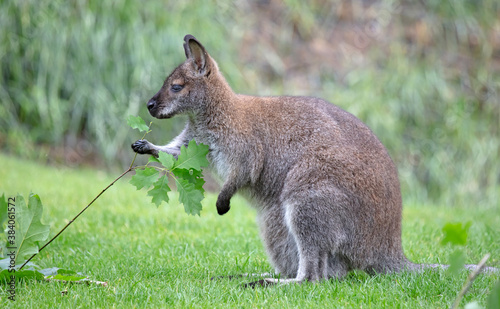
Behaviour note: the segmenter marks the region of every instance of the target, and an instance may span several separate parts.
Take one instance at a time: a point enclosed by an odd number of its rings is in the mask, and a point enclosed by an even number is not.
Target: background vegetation
[[[249,94],[268,95],[293,94],[323,97],[356,115],[369,125],[386,145],[399,168],[405,199],[433,204],[493,207],[500,199],[500,75],[500,5],[496,0],[418,1],[376,0],[303,1],[291,0],[235,1],[163,1],[5,0],[0,2],[0,144],[3,151],[46,162],[70,165],[86,164],[111,167],[128,163],[131,156],[129,146],[137,137],[131,134],[124,120],[129,114],[139,114],[149,120],[144,103],[157,91],[166,75],[183,60],[182,37],[189,32],[201,40],[217,62],[235,91]],[[166,142],[180,130],[182,120],[155,122],[155,142]]]

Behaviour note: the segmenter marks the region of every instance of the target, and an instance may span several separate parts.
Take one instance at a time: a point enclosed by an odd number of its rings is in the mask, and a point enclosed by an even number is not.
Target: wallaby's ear
[[[208,57],[208,55],[203,46],[194,36],[188,34],[184,38],[184,48],[186,56],[188,59],[190,58],[194,60],[194,68],[199,74],[205,74]]]

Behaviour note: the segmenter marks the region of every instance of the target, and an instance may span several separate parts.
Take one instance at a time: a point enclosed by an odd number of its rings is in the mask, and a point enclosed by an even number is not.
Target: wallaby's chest
[[[227,179],[232,168],[229,159],[228,154],[222,151],[221,147],[216,146],[214,147],[210,147],[209,160],[215,173],[223,180]]]
[[[227,137],[223,137],[216,133],[209,130],[205,127],[200,125],[195,125],[191,124],[190,127],[191,127],[192,135],[197,143],[201,143],[205,144],[209,146],[209,153],[207,157],[211,164],[212,171],[222,180],[226,180],[229,175],[230,171],[232,170],[230,157],[228,152],[229,148],[224,146],[224,139],[227,139]]]

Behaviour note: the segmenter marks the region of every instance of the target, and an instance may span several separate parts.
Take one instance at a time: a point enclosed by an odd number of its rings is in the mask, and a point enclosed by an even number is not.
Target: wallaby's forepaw
[[[219,215],[223,215],[229,211],[230,209],[230,201],[227,199],[223,199],[219,197],[216,203],[217,211]]]
[[[152,154],[152,149],[150,145],[150,142],[146,140],[138,140],[131,145],[133,151],[139,154]]]

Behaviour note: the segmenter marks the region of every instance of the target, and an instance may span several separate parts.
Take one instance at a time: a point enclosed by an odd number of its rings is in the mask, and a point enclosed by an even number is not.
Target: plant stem
[[[487,260],[489,259],[490,255],[488,252],[479,263],[472,273],[470,273],[462,289],[459,293],[452,306],[451,305],[451,309],[457,309],[462,299],[468,291],[476,277],[480,274],[484,267]]]
[[[126,170],[119,176],[114,180],[95,197],[86,207],[82,210],[63,228],[50,240],[43,246],[39,249],[39,251],[31,256],[19,269],[20,271],[26,265],[39,253],[46,247],[54,240],[70,225],[87,209],[107,190],[116,182],[129,172],[133,170],[134,169],[133,165],[136,158],[137,154],[136,154],[129,168]]]
[[[19,269],[20,270],[26,265],[39,253],[53,241],[87,209],[107,190],[116,182],[129,172],[135,169],[134,164],[137,157],[137,152],[135,155],[128,169],[126,170],[119,176],[114,180],[95,197],[86,207],[82,210],[63,228],[51,239],[43,246],[39,249],[37,253],[33,254]],[[142,138],[143,140],[150,131],[150,128],[153,122],[150,122],[148,128]]]

